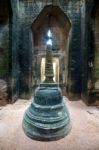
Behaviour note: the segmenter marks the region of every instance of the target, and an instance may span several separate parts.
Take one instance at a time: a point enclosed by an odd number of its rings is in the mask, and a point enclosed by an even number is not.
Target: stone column
[[[95,43],[95,47],[94,58],[95,56],[94,61],[94,70],[95,68],[94,73],[95,85],[94,86],[95,90],[99,90],[99,10],[97,7],[97,12],[95,17],[94,20],[95,18],[94,25],[94,31]]]

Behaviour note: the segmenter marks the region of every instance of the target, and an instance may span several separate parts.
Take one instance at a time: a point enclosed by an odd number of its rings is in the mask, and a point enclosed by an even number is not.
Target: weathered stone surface
[[[51,86],[52,84],[50,84],[50,88],[48,84],[45,85],[48,85],[44,87],[44,84],[36,90],[36,92],[32,102],[28,109],[26,111],[24,115],[23,122],[23,128],[26,135],[33,139],[43,141],[48,141],[57,140],[61,138],[62,138],[68,134],[71,128],[70,117],[67,107],[65,105],[63,97],[60,89],[55,84],[55,88],[53,82],[53,87]]]
[[[88,97],[89,93],[93,90],[89,90],[89,83],[91,87],[91,89],[97,87],[98,80],[99,76],[99,70],[98,65],[99,67],[98,54],[98,38],[98,10],[99,2],[96,0],[89,0],[85,1],[81,0],[71,0],[67,1],[61,0],[63,1],[54,1],[54,6],[58,6],[65,14],[69,19],[72,25],[72,27],[69,35],[68,50],[64,61],[62,57],[60,57],[61,63],[60,67],[60,71],[64,69],[63,64],[68,71],[63,71],[64,76],[60,75],[60,79],[62,87],[64,87],[63,92],[66,88],[70,97],[74,97],[83,95],[83,97],[86,97],[88,103],[92,102]],[[15,0],[11,0],[11,5],[7,2],[2,0],[0,3],[0,20],[1,18],[0,24],[4,25],[8,23],[8,19],[10,16],[10,28],[9,26],[10,32],[10,49],[12,50],[11,55],[9,62],[10,66],[11,89],[12,97],[13,101],[19,97],[24,97],[25,95],[24,93],[29,96],[32,90],[30,90],[40,83],[40,64],[39,66],[41,60],[40,57],[36,57],[37,54],[35,54],[32,52],[38,50],[34,48],[35,43],[32,37],[31,27],[37,17],[41,12],[46,5],[50,5],[53,3],[49,0],[45,2],[41,0],[35,1],[27,1],[23,0],[21,1]],[[57,47],[57,41],[60,39],[56,37],[54,49],[61,47],[58,45]],[[54,36],[58,37],[57,33],[61,35],[62,32],[60,32],[58,27]],[[0,31],[3,26],[0,25]],[[66,77],[66,81],[64,83],[63,81]],[[63,39],[67,40],[67,38],[64,37]],[[61,48],[64,49],[65,45]],[[61,39],[60,42],[62,45]],[[60,21],[62,24],[64,23]],[[1,56],[1,50],[0,53]],[[1,32],[0,35],[1,37]],[[43,41],[44,43],[44,38]],[[4,71],[5,73],[5,68]]]
[[[96,87],[98,87],[98,77],[99,79],[98,70],[98,61],[97,56],[98,58],[98,52],[97,48],[98,42],[97,42],[99,38],[98,38],[97,34],[98,30],[97,25],[97,19],[96,14],[98,11],[99,2],[96,2],[95,0],[94,4],[92,0],[90,1],[86,1],[85,6],[85,12],[86,16],[84,20],[85,20],[86,24],[82,24],[84,25],[84,28],[83,33],[84,31],[83,38],[83,43],[82,60],[82,65],[83,63],[82,72],[82,97],[83,99],[88,105],[93,103],[96,101],[94,100],[99,100],[99,89],[95,90]]]
[[[17,51],[18,58],[23,60],[22,61],[17,63],[19,63],[19,70],[20,68],[19,75],[16,77],[20,79],[16,81],[19,82],[19,93],[23,91],[21,90],[25,91],[25,89],[30,89],[31,85],[28,85],[30,84],[26,82],[27,78],[31,78],[31,65],[32,65],[30,61],[33,58],[30,58],[30,57],[32,53],[31,51],[33,47],[29,46],[31,45],[30,41],[31,42],[29,34],[30,28],[31,25],[37,16],[45,6],[45,3],[41,3],[38,1],[35,3],[23,1],[19,3],[19,7],[15,6],[13,1],[12,5],[14,13],[13,17],[13,24],[17,25],[17,34],[19,33],[20,40],[16,40],[18,41],[18,43],[16,47],[19,47]],[[77,39],[71,41],[70,43],[72,47],[69,49],[71,49],[69,52],[71,58],[70,61],[69,60],[70,67],[72,63],[71,59],[76,59],[75,63],[72,69],[70,68],[72,67],[67,68],[69,69],[69,76],[70,80],[76,80],[72,86],[73,90],[72,90],[70,84],[68,89],[75,93],[79,93],[81,92],[80,87],[81,87],[80,83],[81,83],[80,79],[81,73],[80,67],[76,67],[81,63],[79,61],[82,59],[79,59],[80,55],[80,41],[77,40],[80,40],[81,33],[80,32],[80,3],[79,1],[73,2],[74,1],[66,2],[66,3],[62,1],[62,2],[56,4],[62,9],[62,10],[64,13],[68,15],[71,21],[73,29],[73,35],[72,39],[74,39],[75,36]],[[13,34],[15,34],[16,29],[13,29]],[[75,72],[78,72],[78,74],[76,77]],[[37,77],[40,74],[36,72]],[[18,31],[19,27],[21,30]],[[24,80],[22,79],[23,77],[24,75]],[[76,90],[75,92],[74,90],[75,88]],[[19,37],[17,36],[16,36],[17,38]],[[30,60],[28,59],[29,57],[30,59]],[[13,8],[16,7],[15,9]],[[77,28],[77,33],[76,31]],[[74,53],[75,50],[75,55]],[[74,70],[76,71],[71,71]],[[78,30],[79,28],[79,32]],[[28,48],[28,52],[27,50]],[[19,54],[18,52],[19,50]],[[37,70],[39,70],[38,68]],[[41,4],[43,5],[40,5]],[[22,86],[23,85],[25,86]]]
[[[7,88],[7,84],[4,80],[0,80],[0,106],[6,105],[8,102]]]
[[[65,103],[63,100],[63,98],[61,90],[58,86],[58,84],[53,80],[53,76],[52,57],[53,59],[52,52],[52,44],[47,43],[46,54],[45,74],[45,80],[40,85],[35,92],[32,104],[30,106],[27,110],[24,116],[23,121],[23,127],[25,134],[31,138],[38,140],[45,140],[45,141],[49,140],[49,141],[53,140],[57,140],[64,137],[64,136],[68,134],[71,128],[70,118],[68,110],[65,105]],[[48,41],[50,38],[52,37],[48,37]],[[53,44],[53,41],[52,42]]]

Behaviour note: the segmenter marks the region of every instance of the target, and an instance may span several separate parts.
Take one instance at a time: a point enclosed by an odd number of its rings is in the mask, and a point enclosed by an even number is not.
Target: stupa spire
[[[54,82],[53,79],[54,76],[53,69],[52,54],[52,34],[50,30],[49,30],[47,34],[48,36],[47,46],[46,55],[46,59],[45,72],[45,81],[43,82],[49,83],[53,83]]]

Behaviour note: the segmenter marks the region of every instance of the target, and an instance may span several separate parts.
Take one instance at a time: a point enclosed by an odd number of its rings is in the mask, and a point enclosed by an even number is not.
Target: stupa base
[[[51,141],[58,140],[64,137],[68,134],[71,129],[70,118],[68,110],[65,104],[64,99],[61,104],[56,105],[52,106],[42,106],[37,104],[33,101],[30,106],[26,111],[24,115],[23,122],[23,129],[26,135],[32,139],[42,141]]]

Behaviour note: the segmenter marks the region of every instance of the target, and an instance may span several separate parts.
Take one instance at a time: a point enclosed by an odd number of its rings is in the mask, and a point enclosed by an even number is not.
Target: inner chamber
[[[71,26],[70,20],[68,18],[61,9],[57,6],[54,6],[50,5],[45,7],[44,8],[33,23],[32,26],[33,44],[33,86],[36,87],[45,79],[45,63],[46,51],[47,33],[49,29],[49,26],[52,33],[52,37],[53,43],[52,48],[53,62],[54,78],[53,78],[55,82],[58,82],[59,84],[63,89],[63,90],[66,89],[68,76],[68,65],[69,47],[69,34]],[[49,17],[50,15],[50,19],[49,21]]]

